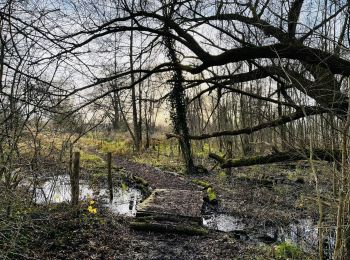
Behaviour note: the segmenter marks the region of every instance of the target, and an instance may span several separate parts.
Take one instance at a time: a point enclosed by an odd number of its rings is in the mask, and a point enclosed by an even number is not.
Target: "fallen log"
[[[174,233],[190,235],[204,235],[208,234],[208,230],[199,226],[193,226],[181,225],[165,224],[159,223],[139,222],[130,222],[130,227],[135,230],[146,231],[150,231],[164,233],[170,233],[168,232]]]
[[[279,152],[268,155],[258,156],[245,158],[235,159],[226,159],[216,154],[210,153],[208,157],[215,160],[220,163],[220,167],[224,169],[224,168],[228,168],[246,166],[275,163],[282,162],[288,162],[308,159],[310,156],[310,150],[296,150],[294,151]],[[341,159],[341,152],[338,150],[330,150],[315,149],[313,152],[313,160],[321,160],[331,162],[339,162]]]
[[[202,223],[202,219],[200,219],[200,222],[198,219],[180,218],[176,216],[168,215],[159,215],[139,214],[137,212],[136,217],[134,222],[154,222],[163,223],[161,222],[168,223],[172,223],[175,225],[181,223],[181,224],[192,225],[199,225]]]
[[[163,221],[177,223],[181,223],[196,224],[201,223],[202,219],[201,217],[195,217],[185,216],[175,215],[153,212],[138,210],[136,214],[136,221]]]

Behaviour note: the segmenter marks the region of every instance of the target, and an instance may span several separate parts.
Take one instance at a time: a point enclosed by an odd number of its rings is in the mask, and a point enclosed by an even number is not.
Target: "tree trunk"
[[[287,142],[286,137],[286,127],[285,125],[281,125],[279,126],[280,130],[281,146],[282,150],[286,150],[286,146]],[[282,105],[279,102],[278,107],[278,115],[280,119],[283,115]],[[279,90],[278,95],[278,100],[281,101],[281,94]]]
[[[138,113],[137,108],[136,92],[135,85],[131,88],[132,108],[133,128],[134,144],[136,152],[140,151],[141,145],[139,131]],[[135,76],[133,72],[134,70],[133,49],[134,39],[134,35],[132,30],[131,29],[130,40],[130,70],[132,71],[131,76],[131,85],[134,85],[135,82]],[[134,23],[132,19],[131,22],[131,27],[133,27]],[[134,0],[132,2],[132,12],[133,10],[134,4]]]
[[[236,159],[227,160],[215,154],[211,153],[210,152],[209,157],[219,162],[221,168],[226,168],[246,166],[275,163],[280,162],[296,161],[301,160],[307,160],[311,151],[305,150],[295,151],[290,151],[274,153],[266,156],[259,156]],[[341,152],[336,150],[327,150],[315,149],[313,152],[314,160],[321,160],[333,162],[334,161],[340,161],[341,155],[340,157]]]
[[[194,163],[192,158],[191,145],[189,137],[189,129],[187,123],[186,107],[185,96],[185,92],[183,86],[183,77],[181,68],[178,67],[179,61],[176,54],[175,48],[175,44],[174,40],[169,37],[164,37],[165,45],[167,49],[167,54],[173,65],[172,65],[174,70],[172,80],[173,84],[173,88],[170,94],[171,113],[171,117],[175,133],[180,136],[179,141],[182,153],[183,158],[185,162],[187,173],[195,173],[195,168]],[[169,27],[165,23],[165,30],[169,32]]]

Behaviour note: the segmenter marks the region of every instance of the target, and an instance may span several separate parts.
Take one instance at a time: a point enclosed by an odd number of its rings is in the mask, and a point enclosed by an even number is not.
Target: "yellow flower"
[[[90,213],[95,214],[97,213],[97,209],[92,207],[91,204],[89,207],[88,205],[88,210]]]
[[[90,205],[92,205],[96,202],[93,200],[92,200],[90,201]]]

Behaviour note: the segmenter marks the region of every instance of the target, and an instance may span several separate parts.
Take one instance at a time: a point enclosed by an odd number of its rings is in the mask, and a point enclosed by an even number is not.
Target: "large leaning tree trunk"
[[[133,131],[133,135],[132,136],[135,148],[136,151],[139,152],[141,148],[141,133],[138,120],[137,102],[136,93],[136,86],[134,85],[135,81],[135,78],[134,73],[131,73],[131,83],[133,86],[131,89],[132,110]],[[133,57],[134,53],[133,54],[134,40],[134,33],[132,30],[130,33],[130,57],[129,55],[130,61],[130,70],[134,72],[134,61]],[[133,11],[134,7],[134,0],[132,0],[131,4],[131,8]],[[131,21],[131,27],[135,26],[134,25],[134,21],[132,19]]]
[[[185,91],[183,87],[183,77],[181,68],[178,66],[179,62],[176,53],[175,46],[175,42],[172,38],[165,36],[164,39],[164,43],[167,50],[167,55],[169,59],[172,63],[173,69],[173,73],[172,80],[173,88],[171,92],[169,97],[171,108],[171,117],[175,133],[181,138],[178,138],[181,149],[183,158],[185,162],[186,166],[186,171],[190,174],[195,172],[195,168],[192,156],[190,139],[189,136],[189,130],[187,122],[185,94]],[[169,32],[169,28],[166,21],[164,27],[165,32]],[[168,19],[172,18],[168,16]],[[171,14],[171,11],[168,12]]]

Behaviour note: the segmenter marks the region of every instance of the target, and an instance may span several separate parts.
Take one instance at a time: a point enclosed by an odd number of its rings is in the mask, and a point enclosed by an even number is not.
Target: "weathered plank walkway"
[[[168,189],[155,189],[150,196],[137,207],[136,221],[130,224],[134,229],[173,232],[177,232],[191,234],[206,234],[205,229],[200,227],[202,220],[201,213],[203,202],[203,195],[201,191]]]
[[[186,218],[197,219],[201,219],[201,211],[203,203],[203,196],[201,191],[182,190],[168,189],[155,189],[149,197],[141,203],[137,209],[137,215],[151,215],[155,214],[160,215],[169,215],[181,217]]]

